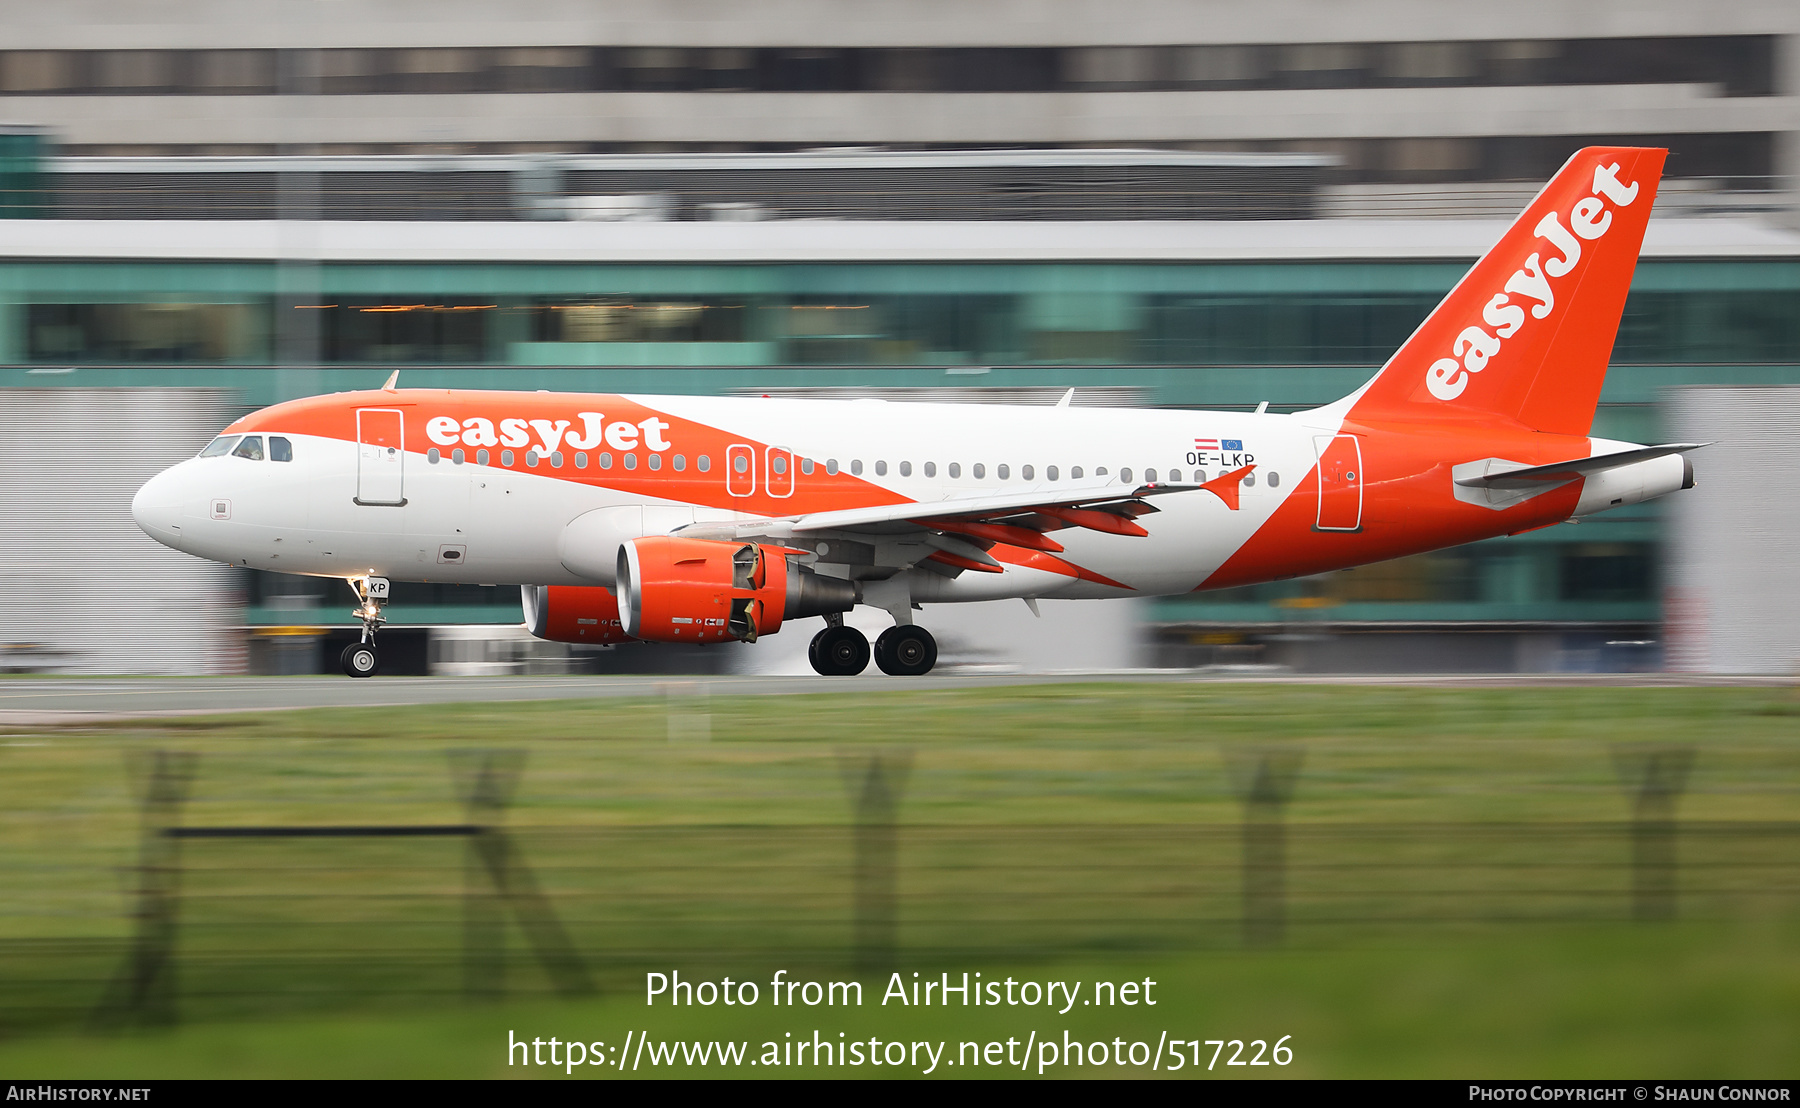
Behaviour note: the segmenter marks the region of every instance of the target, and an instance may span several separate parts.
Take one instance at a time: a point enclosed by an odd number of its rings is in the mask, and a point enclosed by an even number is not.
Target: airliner
[[[393,580],[520,585],[526,627],[539,638],[578,644],[755,642],[793,621],[821,618],[808,655],[820,675],[857,675],[871,659],[888,675],[925,675],[937,660],[936,640],[915,618],[933,604],[1165,596],[1298,577],[1541,528],[1692,487],[1691,443],[1643,445],[1590,437],[1593,417],[1667,151],[1597,146],[1577,152],[1370,381],[1337,403],[1293,413],[1079,408],[1065,398],[1056,407],[418,389],[398,387],[311,397],[267,407],[231,424],[200,453],[154,476],[134,497],[132,515],[146,534],[181,552],[241,567],[345,579],[355,588],[363,634],[340,658],[352,678],[378,672],[377,635]],[[842,616],[859,604],[883,611],[894,621],[872,644]]]

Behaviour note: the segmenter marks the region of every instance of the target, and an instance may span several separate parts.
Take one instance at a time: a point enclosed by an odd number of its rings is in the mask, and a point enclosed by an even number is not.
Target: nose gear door
[[[356,504],[382,506],[401,506],[406,503],[403,484],[404,451],[402,411],[389,409],[359,409],[357,413],[358,459]]]
[[[1332,437],[1318,436],[1313,440],[1318,457],[1317,476],[1318,508],[1315,529],[1322,531],[1360,531],[1363,505],[1363,474],[1359,439],[1354,435],[1344,434]]]

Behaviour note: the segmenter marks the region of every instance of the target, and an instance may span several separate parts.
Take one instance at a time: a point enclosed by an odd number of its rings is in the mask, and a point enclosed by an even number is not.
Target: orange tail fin
[[[1585,435],[1590,428],[1667,152],[1653,148],[1588,147],[1575,154],[1354,400],[1350,412],[1357,419],[1510,422],[1552,434]]]

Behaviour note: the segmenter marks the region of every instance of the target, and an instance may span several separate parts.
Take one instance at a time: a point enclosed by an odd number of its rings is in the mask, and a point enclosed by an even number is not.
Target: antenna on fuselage
[[[397,384],[400,372],[397,368],[389,377],[382,387],[382,391],[397,391]]]
[[[1075,388],[1070,388],[1054,406],[1058,408],[1066,408],[1070,406],[1075,392]]]

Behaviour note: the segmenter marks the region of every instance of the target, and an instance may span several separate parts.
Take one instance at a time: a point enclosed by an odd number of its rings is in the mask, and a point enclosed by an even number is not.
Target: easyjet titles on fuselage
[[[441,447],[467,446],[474,447],[500,446],[521,448],[532,446],[532,432],[537,435],[539,453],[552,454],[564,444],[575,450],[591,450],[605,444],[617,450],[628,451],[643,447],[656,453],[670,450],[674,445],[662,436],[672,426],[669,422],[652,416],[636,423],[621,420],[607,423],[602,412],[578,412],[583,425],[579,433],[572,431],[573,421],[566,419],[541,419],[503,418],[497,421],[480,416],[462,420],[442,415],[428,418],[425,431],[431,442]]]

